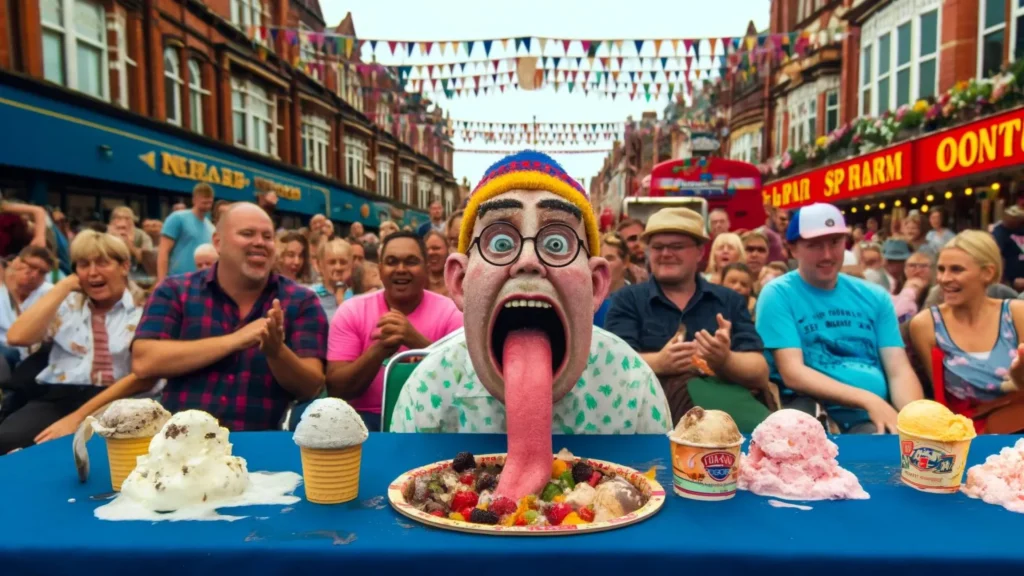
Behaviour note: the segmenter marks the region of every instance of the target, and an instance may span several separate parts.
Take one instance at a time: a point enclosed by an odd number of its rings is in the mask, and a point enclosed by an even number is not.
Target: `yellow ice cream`
[[[907,404],[898,414],[898,428],[903,433],[923,438],[945,442],[954,442],[972,439],[976,436],[974,425],[972,420],[964,416],[955,414],[942,404],[931,400],[918,400]]]

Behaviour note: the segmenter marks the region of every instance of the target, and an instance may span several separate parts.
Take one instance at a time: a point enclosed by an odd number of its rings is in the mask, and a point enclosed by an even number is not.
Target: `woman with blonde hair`
[[[910,323],[910,335],[914,349],[934,386],[937,378],[931,363],[933,348],[938,348],[943,354],[942,395],[953,411],[973,417],[979,404],[999,398],[1007,393],[1024,387],[1024,367],[1018,358],[1024,351],[1019,342],[1019,333],[1024,327],[1024,301],[990,299],[986,293],[987,287],[1001,278],[1003,263],[997,244],[990,234],[979,230],[968,230],[956,235],[940,252],[937,268],[937,282],[944,295],[944,303],[919,312]],[[974,424],[980,431],[984,430],[984,422],[979,419]]]
[[[924,224],[922,214],[917,210],[912,210],[908,214],[900,223],[900,235],[910,246],[913,252],[923,251],[934,255],[935,251],[928,242],[924,230]]]
[[[389,236],[399,231],[398,225],[394,222],[390,220],[386,220],[380,224],[379,229],[379,239],[381,243]]]
[[[710,283],[721,284],[721,272],[728,265],[734,263],[746,263],[746,255],[741,237],[735,233],[721,233],[716,237],[711,246],[708,262],[705,272],[705,277]]]
[[[110,234],[87,230],[77,234],[69,249],[74,271],[17,318],[8,331],[9,345],[31,347],[48,339],[52,340],[48,366],[35,378],[43,391],[0,423],[0,454],[72,433],[85,418],[112,400],[146,391],[152,387],[153,381],[136,379],[131,373],[131,342],[143,311],[142,295],[133,291],[129,282],[130,252],[122,239]]]
[[[311,284],[311,271],[310,244],[305,235],[296,231],[289,231],[277,239],[277,271],[282,275],[300,284]]]

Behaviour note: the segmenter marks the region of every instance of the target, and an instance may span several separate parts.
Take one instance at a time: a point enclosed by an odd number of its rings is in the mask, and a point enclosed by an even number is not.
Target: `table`
[[[838,437],[840,463],[855,472],[872,498],[868,501],[815,502],[811,511],[771,507],[766,499],[743,492],[727,502],[695,502],[671,494],[661,512],[639,525],[586,536],[516,538],[471,535],[426,528],[395,513],[384,497],[388,483],[410,468],[455,456],[458,451],[504,452],[505,437],[487,435],[409,435],[373,433],[364,447],[359,501],[337,506],[321,506],[302,501],[289,510],[283,507],[231,508],[229,513],[251,515],[235,522],[106,522],[95,519],[92,510],[103,503],[89,498],[109,490],[104,443],[96,438],[90,444],[93,474],[87,484],[78,484],[68,438],[0,458],[0,489],[4,496],[0,514],[0,573],[7,574],[122,574],[137,576],[211,574],[239,576],[292,573],[326,567],[348,574],[401,574],[464,571],[475,576],[561,571],[576,576],[624,570],[672,569],[697,574],[745,573],[775,569],[783,573],[852,574],[952,573],[1019,574],[1024,567],[1024,516],[962,496],[919,493],[898,483],[898,439],[893,436]],[[553,447],[646,470],[653,465],[670,465],[665,437],[609,436],[557,437]],[[232,433],[235,454],[247,458],[250,470],[301,471],[299,452],[287,432]],[[970,452],[971,465],[1015,441],[1015,437],[976,438]],[[670,469],[659,471],[659,480],[670,490]]]

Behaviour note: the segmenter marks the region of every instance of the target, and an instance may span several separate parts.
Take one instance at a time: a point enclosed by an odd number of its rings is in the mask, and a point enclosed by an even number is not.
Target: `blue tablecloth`
[[[661,512],[645,522],[610,532],[581,536],[517,538],[470,535],[425,528],[393,512],[384,497],[387,485],[407,469],[451,457],[459,451],[504,452],[503,436],[465,435],[390,435],[373,433],[364,447],[359,501],[339,506],[312,505],[303,500],[290,510],[282,507],[232,508],[227,513],[251,515],[235,522],[108,522],[95,519],[93,509],[103,503],[89,498],[110,489],[103,442],[95,438],[90,445],[94,474],[86,485],[77,482],[68,438],[0,458],[0,574],[121,574],[139,576],[211,574],[245,576],[329,569],[347,574],[465,572],[487,576],[560,571],[576,575],[669,569],[694,574],[765,572],[870,575],[915,573],[1021,574],[1024,569],[1024,516],[959,495],[922,494],[899,484],[897,438],[872,436],[838,438],[840,463],[855,472],[872,498],[868,501],[814,502],[810,511],[771,507],[766,499],[742,492],[726,503],[691,502],[671,494]],[[655,465],[670,466],[667,440],[662,437],[556,437],[555,450],[565,446],[578,455],[613,461],[643,470]],[[299,454],[288,433],[237,433],[231,435],[236,454],[248,459],[249,470],[301,471]],[[971,465],[1013,443],[1015,437],[981,437],[970,448]],[[670,469],[659,472],[659,480],[670,490]]]

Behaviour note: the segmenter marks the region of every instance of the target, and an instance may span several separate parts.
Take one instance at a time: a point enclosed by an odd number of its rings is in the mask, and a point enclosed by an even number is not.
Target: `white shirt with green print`
[[[659,381],[650,368],[630,346],[609,332],[594,326],[589,359],[585,372],[565,397],[553,406],[552,432],[558,434],[661,434],[670,431],[672,422],[667,401]],[[435,344],[406,382],[395,407],[391,428],[392,432],[437,432],[506,433],[506,416],[504,405],[493,397],[480,383],[471,362],[464,333],[460,331]]]

